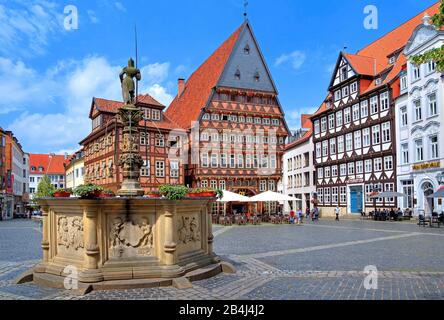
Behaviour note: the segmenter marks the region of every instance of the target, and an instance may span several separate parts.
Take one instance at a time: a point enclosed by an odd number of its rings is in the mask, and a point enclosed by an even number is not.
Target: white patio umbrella
[[[371,199],[378,198],[391,198],[404,197],[408,197],[407,195],[402,193],[390,191],[385,191],[387,192],[382,192],[372,196],[370,196]]]
[[[226,214],[226,204],[230,202],[249,202],[249,198],[245,196],[225,190],[222,191],[223,195],[222,198],[216,201],[224,204],[224,217]]]
[[[230,202],[249,202],[249,198],[245,196],[225,190],[223,190],[223,196],[222,198],[217,200],[217,202],[227,203]]]
[[[262,193],[252,197],[247,201],[252,202],[273,202],[292,201],[302,201],[302,199],[301,199],[287,195],[271,191],[267,191],[267,192]]]

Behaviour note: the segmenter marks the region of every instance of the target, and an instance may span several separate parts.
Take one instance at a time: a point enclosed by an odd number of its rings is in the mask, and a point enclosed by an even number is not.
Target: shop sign
[[[440,161],[434,161],[436,162],[420,163],[422,164],[413,165],[413,169],[414,171],[425,170],[429,169],[440,168],[441,166]]]

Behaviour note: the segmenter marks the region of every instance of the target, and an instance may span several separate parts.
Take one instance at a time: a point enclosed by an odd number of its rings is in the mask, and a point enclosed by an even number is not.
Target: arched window
[[[432,194],[434,193],[434,189],[433,185],[429,182],[427,182],[422,185],[422,188],[425,194]]]

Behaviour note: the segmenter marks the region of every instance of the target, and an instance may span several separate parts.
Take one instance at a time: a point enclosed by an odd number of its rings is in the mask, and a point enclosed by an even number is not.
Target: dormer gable
[[[412,35],[405,46],[404,53],[407,56],[411,55],[414,51],[438,35],[439,31],[437,30],[435,26],[425,23],[427,24],[422,24],[415,28]]]
[[[334,87],[337,86],[353,77],[357,74],[348,60],[344,55],[342,52],[341,52],[337,61],[330,84],[330,87]]]

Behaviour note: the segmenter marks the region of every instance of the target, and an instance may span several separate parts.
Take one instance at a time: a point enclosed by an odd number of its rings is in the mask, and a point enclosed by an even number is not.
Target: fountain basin
[[[33,269],[32,274],[33,281],[42,285],[60,288],[65,287],[67,277],[75,278],[79,286],[100,289],[113,288],[128,288],[164,285],[169,285],[181,282],[174,279],[199,280],[213,276],[223,271],[234,272],[233,268],[223,265],[213,251],[213,243],[211,209],[214,199],[210,198],[197,198],[174,201],[163,199],[135,198],[108,198],[89,200],[73,198],[48,198],[39,200],[43,213],[42,243],[43,257],[42,262]]]

